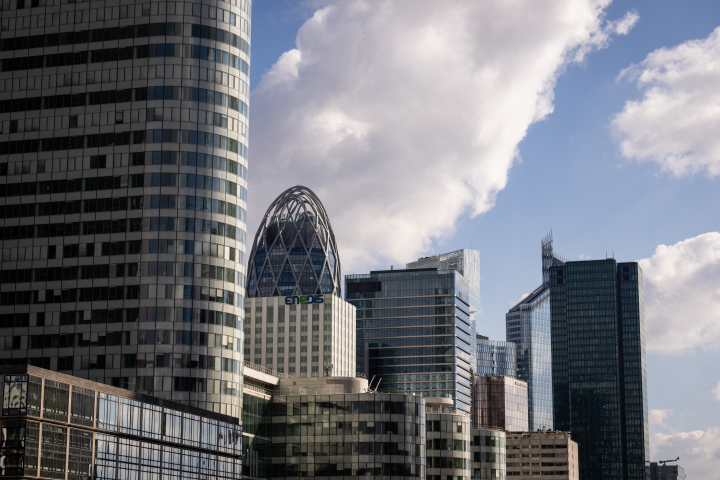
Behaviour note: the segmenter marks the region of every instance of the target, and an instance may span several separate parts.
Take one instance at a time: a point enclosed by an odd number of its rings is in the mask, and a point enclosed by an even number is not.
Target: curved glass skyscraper
[[[0,236],[2,243],[0,314],[0,364],[26,363],[240,417],[242,377],[242,313],[245,273],[250,2],[243,0],[182,0],[177,2],[40,0],[3,0],[0,16]]]
[[[248,276],[247,297],[262,297],[300,295],[333,294],[341,298],[340,262],[334,234],[324,207],[317,196],[308,187],[296,186],[288,189],[278,196],[268,209],[256,234],[248,264],[250,271]]]

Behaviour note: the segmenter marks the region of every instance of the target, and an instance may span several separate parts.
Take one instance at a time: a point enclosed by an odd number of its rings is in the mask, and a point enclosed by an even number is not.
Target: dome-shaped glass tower
[[[336,241],[325,209],[317,196],[309,189],[303,186],[296,186],[288,189],[278,196],[268,209],[257,231],[248,263],[249,270],[246,297],[262,297],[300,295],[331,294],[341,296],[341,270]]]

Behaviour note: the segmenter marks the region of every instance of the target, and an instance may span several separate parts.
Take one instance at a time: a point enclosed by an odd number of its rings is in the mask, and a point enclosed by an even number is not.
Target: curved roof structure
[[[317,196],[305,186],[295,186],[286,190],[275,199],[268,209],[257,231],[248,262],[248,278],[246,292],[247,297],[259,297],[324,294],[334,294],[341,297],[341,267],[335,237],[324,207]]]

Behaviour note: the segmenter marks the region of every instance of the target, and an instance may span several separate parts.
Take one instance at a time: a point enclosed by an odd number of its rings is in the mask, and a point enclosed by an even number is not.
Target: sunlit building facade
[[[475,348],[475,339],[470,335],[469,286],[467,279],[457,270],[440,270],[429,268],[421,269],[376,271],[361,275],[346,276],[346,299],[357,308],[357,369],[368,377],[382,378],[381,389],[403,392],[412,392],[421,396],[452,399],[454,406],[468,414],[470,410],[471,350]]]
[[[251,2],[244,0],[219,1],[211,4],[190,0],[174,2],[80,2],[61,0],[12,0],[4,2],[0,15],[0,237],[0,365],[28,364],[238,417],[241,409],[242,361],[242,319],[245,283]]]

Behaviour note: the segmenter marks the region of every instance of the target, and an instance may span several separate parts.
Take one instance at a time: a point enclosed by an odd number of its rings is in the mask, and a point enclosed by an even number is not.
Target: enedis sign
[[[285,305],[300,304],[311,304],[315,303],[319,304],[324,303],[324,295],[306,295],[308,296],[302,295],[304,296],[291,296],[285,297]]]

